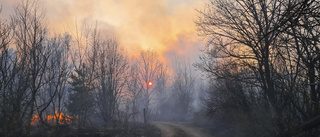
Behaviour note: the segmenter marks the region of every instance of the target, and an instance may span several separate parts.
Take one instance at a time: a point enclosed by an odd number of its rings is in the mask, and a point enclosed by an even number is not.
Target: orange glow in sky
[[[150,81],[149,83],[148,81],[148,85],[151,86],[154,84]]]
[[[93,0],[38,0],[40,5],[39,9],[43,9],[46,15],[46,21],[49,32],[60,33],[68,32],[75,36],[75,29],[77,28],[81,28],[80,24],[84,21],[92,25],[98,24],[98,26],[101,30],[101,34],[107,37],[116,37],[120,44],[125,49],[129,56],[139,56],[141,50],[153,50],[159,53],[160,61],[169,64],[173,54],[180,56],[186,56],[189,58],[198,58],[202,44],[199,37],[197,36],[196,27],[194,22],[197,18],[197,14],[196,9],[203,9],[204,4],[208,0]],[[2,7],[2,14],[13,14],[15,5],[21,2],[21,0],[0,0]],[[76,27],[76,22],[79,25]]]

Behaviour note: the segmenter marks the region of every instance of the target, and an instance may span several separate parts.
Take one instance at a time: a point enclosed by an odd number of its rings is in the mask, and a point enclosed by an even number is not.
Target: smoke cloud
[[[138,56],[141,50],[154,50],[158,52],[162,61],[168,63],[168,59],[174,54],[180,56],[186,56],[189,58],[197,58],[201,44],[197,35],[194,22],[197,14],[195,10],[201,8],[203,0],[121,0],[39,0],[40,4],[46,13],[48,27],[50,31],[55,33],[74,32],[76,22],[84,20],[91,22],[97,22],[99,28],[101,28],[101,33],[117,37],[121,45],[125,47],[130,56]],[[14,13],[14,7],[22,0],[0,0],[3,8],[3,15]]]

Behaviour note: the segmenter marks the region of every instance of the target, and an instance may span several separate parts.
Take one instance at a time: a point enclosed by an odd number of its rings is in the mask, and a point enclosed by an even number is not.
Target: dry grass
[[[127,129],[121,128],[116,128],[112,129],[112,128],[101,127],[97,127],[75,128],[67,126],[58,128],[56,127],[50,129],[44,130],[34,129],[34,130],[30,135],[29,137],[45,137],[43,136],[50,137],[142,137],[140,136],[149,137],[161,137],[161,133],[159,129],[158,129],[152,125],[148,124],[138,123],[139,124],[134,124],[129,126]]]

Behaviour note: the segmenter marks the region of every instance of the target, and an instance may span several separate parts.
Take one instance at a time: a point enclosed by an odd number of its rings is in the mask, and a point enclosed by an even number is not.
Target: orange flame
[[[55,110],[55,115],[46,115],[43,117],[44,121],[46,121],[51,124],[52,124],[58,120],[59,124],[70,124],[72,119],[77,118],[79,117],[77,115],[76,117],[68,116],[64,115],[61,111],[61,113],[59,113],[56,111]],[[35,114],[33,118],[32,117],[31,125],[36,126],[34,125],[38,125],[40,120],[39,116]]]

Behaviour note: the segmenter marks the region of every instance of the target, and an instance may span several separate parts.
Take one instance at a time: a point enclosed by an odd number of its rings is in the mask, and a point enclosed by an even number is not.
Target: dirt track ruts
[[[162,137],[213,137],[208,134],[202,129],[198,128],[186,123],[181,123],[163,122],[153,122],[152,124],[154,125],[161,130],[162,134]]]

